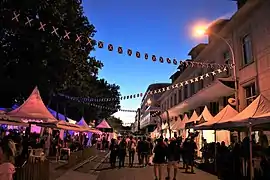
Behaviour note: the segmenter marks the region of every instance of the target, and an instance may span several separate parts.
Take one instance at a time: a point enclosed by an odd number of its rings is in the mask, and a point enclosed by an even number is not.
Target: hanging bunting
[[[122,100],[140,98],[144,96],[149,95],[157,94],[174,89],[183,88],[183,86],[185,86],[193,83],[198,82],[205,79],[205,78],[209,78],[211,76],[216,76],[216,75],[227,71],[227,68],[225,67],[222,69],[218,69],[193,78],[185,80],[186,81],[181,82],[165,87],[157,89],[152,90],[145,93],[137,93],[132,95],[122,96],[119,99]],[[119,98],[107,98],[109,97],[103,98],[96,97],[94,98],[89,98],[71,97],[60,93],[59,96],[65,97],[67,99],[74,100],[81,99],[86,102],[100,102],[117,101],[118,99]]]
[[[110,110],[114,111],[129,112],[138,112],[135,110],[121,109],[114,108],[110,108],[108,107],[95,104],[87,104],[93,107],[100,108],[98,109]],[[78,102],[81,103],[83,102]]]
[[[92,46],[91,39],[87,36],[86,36],[79,34],[74,34],[64,29],[59,29],[59,27],[56,27],[52,25],[51,28],[44,28],[48,25],[39,20],[38,16],[35,16],[35,18],[32,18],[27,16],[24,18],[21,17],[21,14],[14,11],[11,20],[18,23],[23,20],[24,25],[28,27],[34,27],[34,21],[38,21],[39,25],[36,29],[43,31],[49,30],[50,34],[54,35],[60,39],[71,40],[72,34],[73,34],[75,38],[74,41],[78,43],[83,43],[82,39],[86,39],[87,41],[88,42],[84,45],[88,45]],[[170,58],[166,58],[166,62],[169,64],[178,65],[184,65],[187,67],[191,67],[202,68],[206,67],[211,68],[225,68],[223,67],[231,68],[235,65],[231,64],[220,64],[214,63],[198,62],[194,61],[190,62],[184,61],[179,61],[176,59],[171,60]],[[104,42],[102,41],[98,41],[97,45],[99,49],[104,49]],[[108,51],[113,51],[114,49],[114,45],[110,43],[106,46]],[[133,50],[131,49],[127,49],[127,53],[129,57],[133,55]],[[119,54],[123,54],[123,47],[118,47],[117,51]],[[140,51],[136,51],[135,55],[138,59],[142,56]],[[159,61],[160,63],[164,63],[164,58],[160,55]],[[144,53],[144,58],[146,61],[149,57],[148,53]],[[152,61],[157,61],[156,55],[152,55]]]

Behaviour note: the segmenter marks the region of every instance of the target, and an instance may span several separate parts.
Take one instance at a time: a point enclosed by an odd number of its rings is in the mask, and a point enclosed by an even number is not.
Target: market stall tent
[[[270,113],[270,101],[262,95],[259,95],[254,101],[241,112],[239,113],[235,116],[231,118],[227,119],[223,119],[215,124],[215,129],[229,129],[246,128],[250,126],[248,125],[254,125],[258,124],[263,123],[263,118],[260,119],[259,117],[261,117],[267,114],[268,113]]]
[[[188,121],[187,120],[185,124],[187,124],[185,125],[192,123],[194,123],[192,124],[196,123],[196,121],[198,118],[199,117],[195,110],[194,110],[192,115]],[[186,127],[187,129],[187,126]]]
[[[215,124],[222,120],[231,118],[238,114],[238,112],[233,108],[229,105],[226,106],[226,107],[221,110],[218,114],[211,119],[206,122],[196,126],[196,127],[193,128],[196,130],[215,130]],[[225,130],[218,130],[220,131],[216,131],[216,142],[220,142],[224,141],[227,146],[230,142],[230,132]]]
[[[51,122],[49,123],[57,122],[57,119],[49,112],[47,108],[44,104],[40,95],[38,88],[36,87],[26,101],[19,107],[7,113],[7,116],[11,119],[21,120],[25,122]]]
[[[215,124],[219,122],[224,120],[229,119],[237,115],[239,113],[236,110],[229,105],[226,106],[226,107],[221,110],[218,114],[211,119],[206,122],[203,123],[193,128],[196,130],[214,130],[215,128]]]
[[[171,126],[171,130],[177,130],[176,126],[177,128],[182,122],[181,118],[178,119],[178,120],[174,122]]]
[[[111,129],[111,127],[107,122],[106,120],[102,120],[102,122],[97,126],[96,127],[96,128],[101,129]]]

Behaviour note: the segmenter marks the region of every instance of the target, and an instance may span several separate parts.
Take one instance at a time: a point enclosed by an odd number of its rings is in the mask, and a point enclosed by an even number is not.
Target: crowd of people
[[[2,128],[0,130],[1,134],[0,135],[0,180],[12,180],[16,169],[21,167],[27,163],[31,154],[31,150],[36,149],[40,149],[43,156],[48,157],[56,157],[56,160],[59,160],[61,148],[68,148],[72,151],[77,151],[82,149],[86,146],[89,139],[86,134],[81,133],[72,135],[67,132],[64,136],[61,136],[59,130],[49,131],[49,129],[45,129],[41,135],[35,132],[30,132],[30,128],[28,127],[24,129],[13,129],[9,130]]]
[[[167,175],[166,180],[171,180],[171,169],[174,169],[173,173],[172,180],[176,180],[177,172],[179,166],[179,162],[183,160],[183,167],[187,173],[190,168],[191,172],[189,173],[194,173],[194,164],[195,152],[197,148],[196,144],[194,140],[194,135],[191,135],[183,141],[181,136],[179,137],[175,134],[173,138],[169,139],[161,137],[153,141],[151,138],[142,137],[135,137],[131,136],[125,137],[120,137],[111,140],[110,148],[110,159],[111,167],[114,168],[116,167],[116,159],[118,158],[119,161],[118,168],[124,167],[126,158],[128,155],[128,166],[133,168],[135,155],[137,153],[139,167],[144,167],[153,164],[154,168],[154,174],[155,180],[159,180],[163,178],[162,167],[167,164]]]

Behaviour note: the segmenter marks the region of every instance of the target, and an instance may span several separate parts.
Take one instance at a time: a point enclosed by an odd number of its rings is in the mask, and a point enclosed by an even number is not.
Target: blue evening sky
[[[230,0],[85,0],[83,3],[85,13],[91,23],[95,25],[97,32],[94,39],[104,41],[106,45],[111,42],[115,47],[122,46],[124,50],[131,48],[134,52],[137,50],[143,53],[155,54],[157,57],[161,56],[185,60],[189,51],[192,47],[201,42],[205,41],[205,39],[198,39],[192,38],[191,27],[198,22],[205,21],[210,22],[216,19],[230,16],[236,9],[236,3]],[[91,55],[104,62],[104,67],[100,72],[99,76],[106,79],[110,83],[115,83],[121,86],[120,91],[122,95],[127,95],[145,92],[149,84],[161,82],[170,82],[169,78],[176,70],[177,66],[165,63],[153,62],[150,60],[138,59],[134,56],[130,57],[116,52],[110,52],[106,49],[98,49]],[[122,109],[131,109],[136,110],[140,105],[141,99],[121,100],[121,105]],[[126,123],[134,121],[135,113],[122,112],[118,112],[114,115],[121,118]]]

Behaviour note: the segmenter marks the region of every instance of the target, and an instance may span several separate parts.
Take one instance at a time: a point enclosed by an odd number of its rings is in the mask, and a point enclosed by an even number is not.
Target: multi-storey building
[[[157,117],[152,117],[151,115],[157,111],[161,110],[160,109],[160,104],[159,99],[162,94],[163,93],[151,94],[147,94],[145,93],[141,103],[140,114],[139,129],[147,133],[152,132],[157,124]],[[149,85],[146,91],[146,92],[158,89],[169,86],[171,84],[169,83],[156,83],[158,84],[153,84]]]
[[[260,94],[270,99],[270,82],[267,80],[270,75],[270,22],[268,18],[270,15],[270,1],[262,0],[238,0],[238,11],[229,19],[220,19],[210,26],[208,30],[209,34],[207,44],[200,44],[193,48],[189,53],[192,58],[188,61],[224,64],[232,64],[232,55],[227,44],[221,39],[210,33],[212,32],[222,37],[229,43],[233,50],[235,58],[235,64],[238,87],[239,109],[241,111],[248,105]],[[180,88],[176,88],[166,92],[160,97],[161,105],[162,109],[168,110],[171,117],[177,117],[181,116],[185,113],[190,114],[195,109],[199,115],[203,111],[203,106],[207,105],[212,114],[215,115],[228,103],[228,98],[234,96],[234,82],[232,76],[234,72],[230,68],[227,72],[223,72],[214,76],[205,77],[197,82],[191,83]],[[202,68],[194,67],[183,68],[178,71],[173,75],[172,84],[183,82],[192,78],[199,77],[204,74],[217,69],[217,67],[206,67]]]

